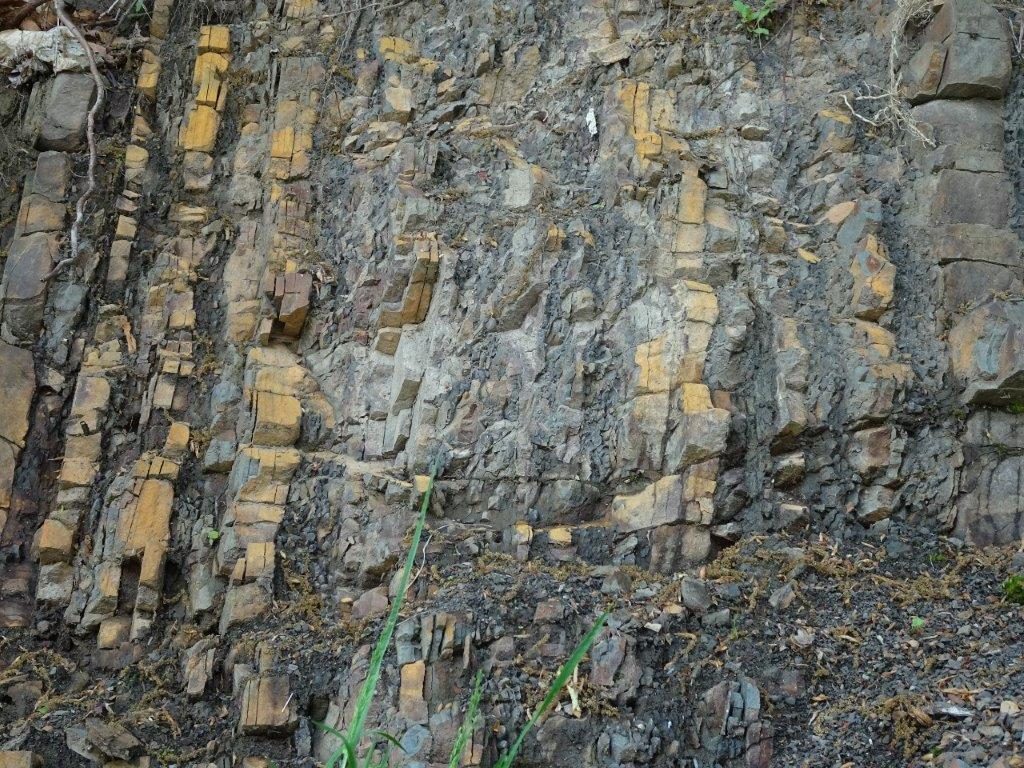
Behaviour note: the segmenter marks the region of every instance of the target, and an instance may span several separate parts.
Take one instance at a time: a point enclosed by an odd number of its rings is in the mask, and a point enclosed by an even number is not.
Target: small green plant
[[[543,701],[521,731],[509,750],[499,758],[495,764],[495,768],[511,768],[526,736],[543,715],[549,710],[587,652],[601,630],[607,618],[607,613],[601,615],[577,646],[568,660],[561,668]]]
[[[214,546],[221,536],[220,530],[212,529],[206,529],[204,532],[208,542],[209,546]]]
[[[934,551],[928,554],[928,562],[935,567],[946,563],[949,559],[947,555],[938,551]]]
[[[775,9],[775,0],[762,0],[760,7],[755,7],[740,0],[732,0],[732,6],[739,17],[740,22],[749,33],[759,37],[766,37],[770,31],[765,27],[763,23]]]
[[[1024,414],[1024,402],[1012,402],[1005,408],[1009,413],[1017,415]]]
[[[130,7],[127,13],[127,18],[132,19],[149,18],[150,16],[149,12],[146,6],[145,0],[135,0]]]
[[[364,754],[362,763],[358,760],[357,749],[363,737],[366,721],[379,680],[384,658],[397,625],[401,608],[407,593],[409,582],[425,523],[426,515],[433,489],[437,467],[435,461],[424,493],[409,549],[401,572],[395,597],[381,633],[372,651],[367,676],[356,699],[354,716],[346,733],[342,733],[321,722],[316,725],[340,739],[340,745],[327,761],[325,768],[378,768],[389,764],[389,751],[386,743],[380,758],[375,763],[372,758],[378,751],[375,744]],[[396,743],[391,735],[379,734],[388,737],[383,741]]]
[[[911,619],[910,628],[911,632],[916,634],[922,632],[926,624],[926,620],[919,616],[913,616]]]
[[[458,730],[452,749],[448,768],[459,768],[462,762],[462,756],[476,726],[479,715],[479,705],[482,692],[482,671],[478,670],[474,680],[474,685],[465,716]]]
[[[356,700],[353,718],[347,731],[343,733],[323,722],[313,723],[320,729],[338,738],[341,744],[326,762],[325,768],[387,768],[390,764],[390,746],[402,747],[395,737],[382,731],[370,732],[374,739],[360,760],[358,748],[363,739],[366,721],[378,684],[385,654],[391,642],[408,589],[410,578],[424,527],[437,470],[437,462],[432,467],[391,609],[371,654],[368,672]],[[604,626],[608,614],[602,614],[577,646],[566,663],[560,669],[540,706],[535,711],[507,752],[500,757],[494,768],[510,768],[527,734],[551,707]],[[462,755],[476,725],[482,691],[482,676],[478,671],[465,717],[456,735],[449,766],[455,768],[460,764]]]
[[[1006,579],[1002,586],[1005,599],[1009,602],[1021,605],[1024,605],[1024,574],[1015,574]]]

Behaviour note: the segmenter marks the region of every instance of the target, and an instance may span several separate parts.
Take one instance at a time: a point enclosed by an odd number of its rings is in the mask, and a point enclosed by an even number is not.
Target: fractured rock
[[[680,388],[680,398],[682,409],[679,424],[670,437],[666,450],[666,468],[670,471],[675,471],[717,456],[725,449],[731,416],[727,410],[713,407],[709,389],[703,384],[683,383]]]
[[[912,114],[921,129],[939,145],[954,145],[965,148],[974,148],[1002,153],[1004,144],[1002,105],[998,102],[982,100],[958,101],[943,100],[930,102],[912,109]]]
[[[203,105],[196,105],[183,122],[179,137],[179,146],[186,151],[209,153],[214,151],[220,119],[218,113],[214,108]]]
[[[908,96],[914,103],[933,99],[999,99],[1005,94],[1010,82],[1012,48],[1006,23],[996,9],[983,0],[947,0],[925,30],[923,46],[910,61],[907,74]]]
[[[301,426],[302,408],[297,397],[265,391],[257,391],[253,398],[254,422],[252,440],[253,444],[269,446],[292,446],[299,438]]]
[[[852,303],[855,316],[862,319],[876,321],[888,309],[893,297],[896,268],[887,258],[883,247],[873,235],[869,235],[861,244],[850,267],[850,271],[854,279]]]
[[[141,755],[143,748],[142,743],[130,732],[123,726],[113,721],[106,722],[96,718],[87,718],[85,722],[85,741],[88,746],[105,757],[123,760],[131,760]]]
[[[270,735],[285,734],[294,730],[298,723],[295,699],[291,694],[288,675],[260,675],[249,679],[245,684],[242,695],[239,731],[245,735]]]
[[[949,344],[953,371],[962,388],[961,400],[965,402],[992,405],[1024,403],[1024,302],[999,299],[993,299],[967,314],[949,333]]]
[[[17,447],[23,447],[29,426],[29,412],[35,390],[35,374],[33,358],[31,351],[0,341],[0,389],[3,393],[4,400],[0,410],[0,438]]]
[[[1005,173],[977,173],[952,169],[939,171],[930,210],[930,221],[937,224],[978,224],[1000,229],[1006,227],[1009,219],[1009,205],[1012,194],[1012,186]]]
[[[996,454],[981,457],[966,468],[961,481],[961,493],[956,502],[955,534],[979,546],[1003,545],[1016,544],[1024,535],[1024,505],[1016,489],[1024,482],[1024,456],[1001,457]]]
[[[741,675],[736,682],[722,681],[703,695],[698,710],[697,727],[700,746],[720,765],[738,768],[768,768],[772,763],[773,743],[771,726],[762,720],[760,693],[755,682]],[[717,756],[725,756],[722,761]]]
[[[626,532],[641,530],[679,521],[683,516],[683,481],[680,475],[666,476],[651,484],[636,494],[615,496],[608,517],[620,531]]]
[[[703,562],[708,558],[711,548],[711,533],[709,527],[702,525],[665,525],[653,530],[651,542],[651,553],[649,566],[652,571],[665,574],[675,573]]]
[[[74,531],[70,530],[66,525],[57,520],[51,518],[44,521],[38,532],[36,549],[39,562],[43,565],[69,561],[73,553],[74,547]]]
[[[424,698],[425,663],[423,659],[401,666],[401,681],[399,693],[399,711],[401,715],[412,722],[426,723],[428,719],[427,703]]]
[[[33,93],[39,112],[38,116],[27,118],[38,120],[38,132],[35,142],[38,149],[68,152],[80,150],[85,142],[87,115],[95,95],[95,82],[90,74],[65,72],[57,75],[52,81],[38,83]]]
[[[44,278],[52,269],[58,258],[58,239],[56,234],[40,232],[16,238],[11,244],[0,285],[0,301],[3,307],[2,318],[4,328],[20,342],[30,343],[36,340],[42,327],[43,313],[46,297],[47,284]]]
[[[409,121],[412,110],[412,93],[410,89],[402,86],[397,86],[384,89],[384,107],[382,111],[382,119],[404,123]]]
[[[289,338],[299,338],[310,308],[310,297],[313,285],[312,274],[297,272],[289,272],[275,276],[272,288],[267,293],[275,308],[277,315],[273,330]]]

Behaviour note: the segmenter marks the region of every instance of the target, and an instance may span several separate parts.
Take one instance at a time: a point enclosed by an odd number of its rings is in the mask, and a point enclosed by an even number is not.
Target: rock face
[[[437,599],[443,581],[433,562],[592,575],[600,598],[620,603],[570,694],[531,744],[533,764],[770,766],[778,739],[761,697],[770,677],[724,664],[709,678],[667,626],[730,627],[730,571],[713,584],[696,576],[721,553],[763,535],[882,534],[895,524],[931,529],[983,547],[1014,544],[1024,532],[1024,330],[1019,151],[1003,138],[1021,121],[1014,44],[1002,9],[983,0],[946,0],[912,37],[900,72],[914,128],[906,138],[870,131],[843,104],[854,83],[886,80],[888,35],[875,7],[786,7],[792,33],[782,78],[732,20],[693,2],[409,3],[356,8],[336,0],[210,6],[208,24],[156,0],[144,35],[109,47],[134,51],[127,70],[110,73],[111,96],[99,120],[103,176],[78,261],[65,267],[69,215],[83,189],[85,121],[96,89],[80,70],[38,78],[11,130],[27,139],[17,206],[4,230],[0,314],[0,626],[23,634],[9,648],[64,649],[91,671],[173,692],[221,730],[165,763],[328,759],[338,743],[309,723],[345,729],[370,661],[364,637],[396,603],[394,574],[432,468],[439,472],[412,600]],[[548,669],[565,657],[587,622],[561,591],[529,605],[508,586],[403,614],[372,720],[397,732],[415,765],[446,765],[476,668],[505,686],[491,698],[504,725],[473,730],[462,764],[487,765],[532,701],[519,667]],[[142,735],[179,714],[117,703],[64,733],[71,753],[122,768],[148,764]],[[681,594],[642,615],[621,607],[637,593],[656,597],[683,572]],[[773,611],[795,610],[800,592],[788,582],[770,591]],[[683,692],[662,686],[656,670],[687,679]],[[37,761],[31,751],[0,753],[0,759]],[[15,748],[51,738],[35,728]],[[781,646],[808,651],[812,634]],[[487,615],[484,597],[508,609]]]
[[[922,45],[909,64],[911,78],[908,84],[911,100],[920,102],[932,99],[965,99],[974,98],[1001,99],[1008,88],[1011,76],[1011,45],[1008,25],[995,9],[982,0],[958,0],[944,3],[924,33]]]
[[[43,82],[33,96],[38,115],[30,115],[29,120],[38,121],[38,132],[35,144],[39,149],[66,152],[81,149],[85,144],[87,115],[95,96],[95,83],[88,73],[65,73],[57,74],[52,82]]]
[[[763,768],[772,765],[772,740],[771,729],[761,722],[761,705],[760,694],[756,685],[751,679],[741,677],[738,682],[723,681],[705,693],[701,701],[700,733],[701,743],[707,748],[709,760],[720,765],[748,768]]]
[[[994,9],[982,3],[960,1],[947,3],[925,31],[925,49],[939,41],[946,49],[946,60],[938,88],[930,98],[939,99],[914,111],[936,146],[923,163],[931,172],[917,181],[919,199],[929,207],[921,223],[934,228],[930,240],[937,245],[938,263],[942,271],[944,313],[950,326],[948,341],[952,372],[961,402],[974,406],[1016,409],[1024,394],[1020,389],[1024,368],[1018,336],[1024,315],[1016,298],[1021,289],[1021,241],[1010,228],[1010,211],[1015,194],[1003,160],[1002,122],[999,104],[980,100],[1001,100],[1006,94],[1011,76],[1005,65],[1011,49],[1005,22]],[[988,413],[981,409],[972,411],[963,437],[965,465],[955,509],[957,533],[982,544],[1009,543],[1018,540],[1022,522],[1016,491],[1005,496],[1015,472],[1015,461],[996,461],[994,466],[977,454],[992,439],[973,425],[983,422],[1009,426],[1015,421],[1011,413]]]
[[[13,500],[17,466],[26,440],[35,388],[35,375],[33,359],[31,352],[0,341],[0,391],[4,391],[5,401],[0,412],[0,527],[7,527]]]

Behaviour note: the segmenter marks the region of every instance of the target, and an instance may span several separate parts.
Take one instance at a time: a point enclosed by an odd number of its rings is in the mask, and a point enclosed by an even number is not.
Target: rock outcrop
[[[372,722],[398,738],[413,765],[447,765],[475,669],[488,674],[488,724],[473,727],[461,764],[489,765],[536,702],[525,669],[557,667],[604,600],[616,606],[568,697],[529,742],[527,764],[768,766],[789,737],[778,711],[813,660],[813,632],[774,639],[803,661],[768,671],[743,669],[700,633],[729,629],[739,602],[761,598],[705,570],[757,537],[816,534],[857,539],[907,525],[984,548],[1015,544],[1024,534],[1024,300],[1018,151],[1006,142],[1021,119],[1014,41],[1002,9],[983,0],[947,0],[910,38],[901,76],[915,135],[891,135],[848,109],[851,84],[887,77],[889,31],[872,8],[778,7],[773,35],[790,26],[784,53],[758,45],[731,19],[693,3],[347,4],[331,0],[202,6],[155,0],[146,35],[107,44],[133,52],[101,117],[103,182],[77,262],[61,269],[70,212],[83,188],[84,121],[96,94],[91,76],[73,67],[36,82],[11,128],[32,147],[20,180],[20,206],[4,230],[0,302],[0,623],[41,666],[0,676],[0,699],[21,711],[0,768],[40,768],[86,760],[110,767],[311,764],[335,752],[369,665],[368,634],[395,603],[394,575],[431,468],[440,468],[423,551]],[[51,708],[49,674],[71,674],[68,657],[111,682],[77,718],[84,680]],[[595,580],[587,601],[571,592],[525,597],[505,572]],[[184,710],[206,743],[157,754],[150,729]],[[766,596],[773,611],[787,610],[803,563]],[[77,716],[55,736],[31,723],[64,705]],[[451,594],[458,568],[479,570],[484,593]]]

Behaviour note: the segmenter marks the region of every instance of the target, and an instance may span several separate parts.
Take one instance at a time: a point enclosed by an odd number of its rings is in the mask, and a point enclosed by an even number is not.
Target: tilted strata
[[[899,147],[868,135],[842,102],[856,62],[835,60],[803,16],[794,21],[796,62],[784,85],[747,57],[748,40],[724,34],[720,51],[653,35],[653,19],[637,2],[577,4],[559,17],[559,46],[545,11],[532,7],[476,19],[472,8],[419,7],[373,14],[308,0],[190,15],[163,0],[153,8],[146,45],[139,51],[120,179],[97,216],[103,230],[78,263],[55,274],[76,193],[92,79],[66,72],[39,86],[25,124],[39,152],[26,179],[0,282],[0,518],[4,549],[0,625],[61,637],[104,673],[136,668],[156,646],[170,653],[182,696],[201,707],[217,700],[225,744],[247,768],[264,768],[270,759],[326,760],[339,742],[311,728],[312,717],[343,730],[367,670],[369,647],[355,647],[315,698],[287,647],[267,635],[298,590],[339,622],[372,622],[386,613],[394,596],[391,578],[431,466],[441,463],[422,581],[447,531],[474,531],[474,554],[498,551],[517,561],[644,569],[665,578],[697,569],[752,533],[818,529],[884,532],[893,518],[930,526],[981,546],[1015,544],[1024,532],[1021,250],[1005,139],[1013,47],[1000,11],[980,0],[949,0],[916,37],[903,73],[918,137]],[[463,713],[452,697],[468,685],[474,666],[505,671],[524,649],[514,631],[462,607],[402,617],[387,707],[373,717],[403,737],[421,764],[444,764]],[[773,732],[755,683],[739,672],[695,697],[700,720],[688,757],[723,748],[728,766],[769,765]],[[635,701],[645,688],[634,634],[614,627],[599,638],[588,694],[609,707]],[[158,764],[156,754],[103,752],[93,725],[68,740],[117,766]],[[529,609],[535,626],[554,634],[568,615],[556,599]],[[477,727],[462,764],[480,765],[496,740]],[[563,632],[542,649],[552,659],[571,645]],[[656,763],[663,747],[637,736]]]

